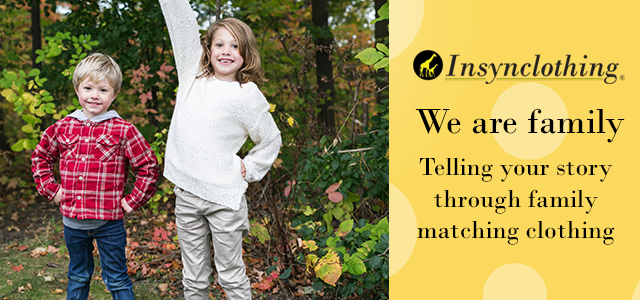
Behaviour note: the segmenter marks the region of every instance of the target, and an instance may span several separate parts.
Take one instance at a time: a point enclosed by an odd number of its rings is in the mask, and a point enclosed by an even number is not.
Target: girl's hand
[[[242,178],[245,178],[246,176],[246,169],[243,162],[241,160],[241,172]]]
[[[61,201],[62,195],[62,187],[60,187],[60,188],[54,197],[53,200],[55,204],[59,205]]]
[[[133,210],[128,204],[125,199],[126,198],[122,198],[121,201],[121,205],[126,214],[128,214],[132,212]]]

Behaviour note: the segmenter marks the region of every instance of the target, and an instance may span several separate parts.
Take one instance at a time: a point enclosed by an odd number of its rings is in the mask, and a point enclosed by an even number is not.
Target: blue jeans
[[[64,236],[70,258],[68,275],[67,300],[87,299],[89,294],[91,277],[94,271],[93,250],[93,241],[95,238],[98,248],[103,280],[107,288],[111,293],[114,300],[125,300],[134,299],[132,288],[132,283],[127,273],[125,250],[127,236],[123,220],[113,220],[94,230],[77,230],[64,226]]]

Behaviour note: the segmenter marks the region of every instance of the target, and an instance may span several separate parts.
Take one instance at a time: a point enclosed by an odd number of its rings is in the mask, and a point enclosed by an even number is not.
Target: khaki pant
[[[224,290],[229,300],[251,299],[250,283],[245,271],[245,267],[242,257],[242,238],[248,234],[249,228],[246,200],[243,196],[240,211],[235,211],[227,207],[204,200],[176,186],[174,190],[176,195],[176,222],[183,263],[183,282],[185,299],[209,299],[209,293],[208,289],[212,272],[210,242],[213,241],[214,260],[218,276],[218,281]]]

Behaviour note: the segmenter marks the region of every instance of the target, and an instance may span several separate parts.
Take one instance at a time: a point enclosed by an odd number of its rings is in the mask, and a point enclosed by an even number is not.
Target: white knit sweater
[[[269,112],[269,105],[257,86],[251,82],[241,85],[237,82],[226,82],[211,78],[195,78],[199,74],[202,49],[200,43],[198,25],[194,14],[187,0],[159,0],[168,27],[174,52],[179,80],[179,85],[176,104],[171,122],[166,148],[164,176],[176,185],[206,200],[238,210],[248,182],[258,181],[266,174],[277,157],[281,144],[280,132]],[[249,135],[255,145],[246,157],[242,160],[237,154]],[[241,159],[247,171],[244,180],[241,173]]]

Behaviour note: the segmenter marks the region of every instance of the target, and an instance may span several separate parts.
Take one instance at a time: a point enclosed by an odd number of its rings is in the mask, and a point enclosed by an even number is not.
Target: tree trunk
[[[388,31],[389,20],[379,21],[375,23],[375,39],[376,43],[383,43],[389,45],[385,42],[389,36],[389,29]],[[375,77],[376,85],[377,88],[381,88],[386,86],[389,84],[388,77],[388,73],[384,69],[380,69]],[[388,90],[381,92],[376,94],[376,103],[381,103],[381,101],[389,98]],[[376,12],[388,1],[386,0],[375,0],[375,8]],[[377,13],[375,17],[379,17]]]
[[[41,63],[36,63],[37,53],[36,55],[36,50],[40,50],[42,47],[42,34],[40,18],[40,0],[31,0],[31,25],[32,47],[32,68],[42,69]]]
[[[0,96],[0,108],[0,129],[2,129],[2,132],[0,132],[0,150],[4,150],[7,151],[11,149],[7,143],[8,141],[5,132],[6,132],[5,127],[4,110],[3,112],[2,106],[3,108],[5,102],[5,98],[1,95]],[[0,73],[1,75],[4,68],[0,65]]]
[[[315,27],[316,61],[316,76],[318,87],[318,96],[325,101],[319,105],[320,110],[318,117],[321,129],[327,134],[333,134],[335,127],[335,118],[334,113],[331,109],[333,102],[332,98],[335,94],[333,79],[333,67],[330,58],[331,52],[330,47],[333,41],[333,36],[328,25],[328,9],[327,0],[312,0],[312,22]]]
[[[221,0],[216,0],[216,21],[219,21],[221,17]]]

